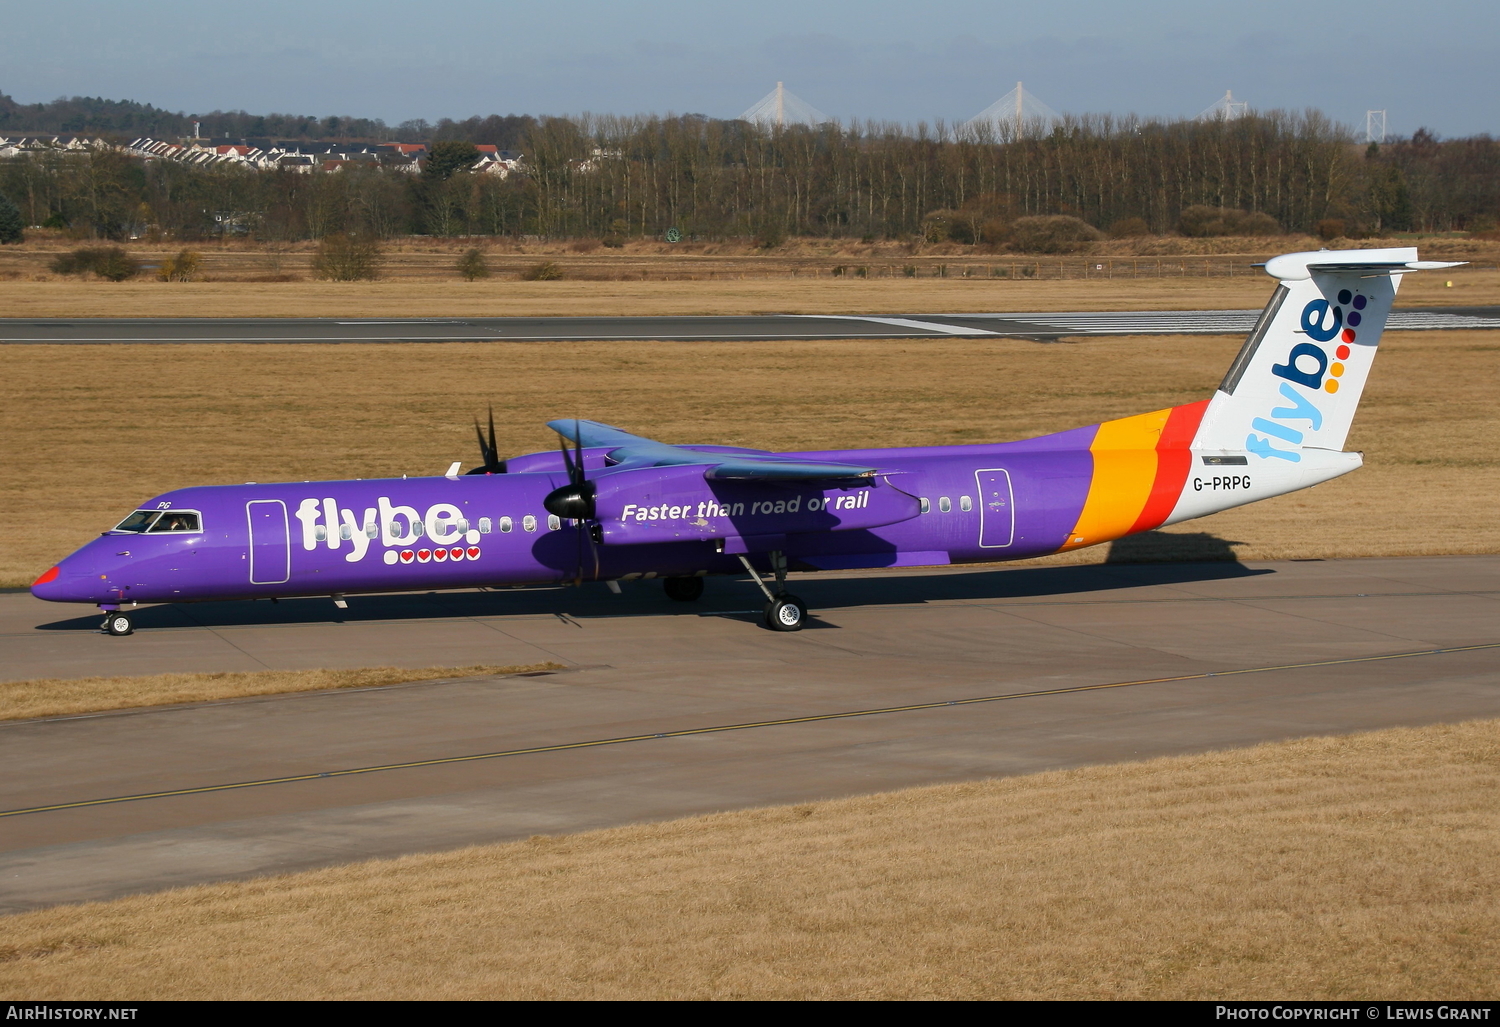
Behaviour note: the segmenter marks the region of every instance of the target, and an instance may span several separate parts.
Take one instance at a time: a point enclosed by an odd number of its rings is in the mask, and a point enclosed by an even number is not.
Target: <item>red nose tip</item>
[[[33,583],[33,587],[51,582],[57,578],[60,572],[58,566],[54,566],[45,572]]]

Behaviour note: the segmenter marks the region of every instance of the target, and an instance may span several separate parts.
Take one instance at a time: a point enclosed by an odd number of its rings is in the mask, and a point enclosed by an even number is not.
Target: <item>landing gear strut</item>
[[[739,560],[768,599],[764,614],[764,622],[769,629],[780,631],[797,631],[803,627],[807,616],[807,608],[801,599],[786,592],[785,585],[787,561],[783,551],[772,551],[768,554],[775,581],[774,593],[755,570],[745,555],[740,555]]]
[[[131,615],[124,611],[109,611],[106,615],[101,628],[105,633],[115,636],[125,636],[133,633],[133,621]]]

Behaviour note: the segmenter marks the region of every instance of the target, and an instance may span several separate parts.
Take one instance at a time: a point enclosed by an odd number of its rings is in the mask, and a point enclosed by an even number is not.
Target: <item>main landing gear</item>
[[[768,554],[775,581],[775,593],[771,591],[745,555],[740,555],[739,560],[768,599],[764,614],[764,622],[769,629],[780,631],[798,631],[803,627],[807,616],[807,608],[801,599],[786,592],[785,585],[787,570],[787,559],[782,551],[772,551]]]
[[[101,630],[110,635],[117,636],[129,635],[133,633],[133,620],[130,612],[118,611],[108,611],[101,626]]]

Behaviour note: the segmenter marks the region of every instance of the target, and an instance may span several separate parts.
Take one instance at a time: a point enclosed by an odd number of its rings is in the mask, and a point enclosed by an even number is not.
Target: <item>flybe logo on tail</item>
[[[1283,379],[1278,391],[1286,405],[1272,407],[1268,417],[1255,417],[1251,424],[1252,432],[1247,436],[1246,450],[1262,458],[1301,462],[1299,450],[1280,448],[1277,441],[1300,447],[1307,431],[1319,431],[1324,420],[1323,413],[1310,397],[1293,387],[1293,383],[1312,391],[1312,397],[1337,392],[1351,352],[1349,344],[1354,342],[1368,302],[1366,297],[1344,289],[1337,294],[1337,305],[1321,298],[1307,303],[1300,314],[1301,331],[1312,341],[1298,343],[1291,348],[1285,363],[1273,364],[1272,374]],[[1339,340],[1332,359],[1320,344]],[[1295,427],[1290,422],[1306,422],[1306,428]]]

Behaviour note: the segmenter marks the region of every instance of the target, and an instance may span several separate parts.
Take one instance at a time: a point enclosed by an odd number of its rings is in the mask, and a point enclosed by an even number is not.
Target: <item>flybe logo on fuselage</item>
[[[351,509],[341,509],[334,497],[302,499],[295,515],[302,525],[301,538],[303,549],[310,552],[322,545],[336,551],[350,547],[343,559],[355,564],[364,559],[373,541],[378,538],[387,549],[384,559],[387,564],[448,560],[478,559],[480,531],[469,523],[460,507],[447,503],[437,503],[427,507],[425,514],[414,507],[393,504],[387,496],[377,498],[377,506],[364,509],[361,516]],[[425,536],[434,544],[426,548],[399,552]]]
[[[1301,332],[1313,341],[1299,342],[1292,347],[1285,362],[1272,365],[1272,373],[1283,380],[1278,390],[1287,405],[1272,407],[1268,417],[1254,417],[1245,450],[1261,458],[1301,462],[1301,451],[1279,447],[1278,442],[1300,447],[1307,431],[1317,431],[1323,426],[1324,414],[1312,398],[1336,394],[1349,357],[1368,302],[1368,298],[1345,289],[1338,292],[1336,305],[1322,298],[1306,303],[1300,315]],[[1338,340],[1332,359],[1320,344]],[[1306,422],[1306,429],[1295,428],[1288,422]],[[1311,395],[1305,394],[1293,385],[1310,390]]]

